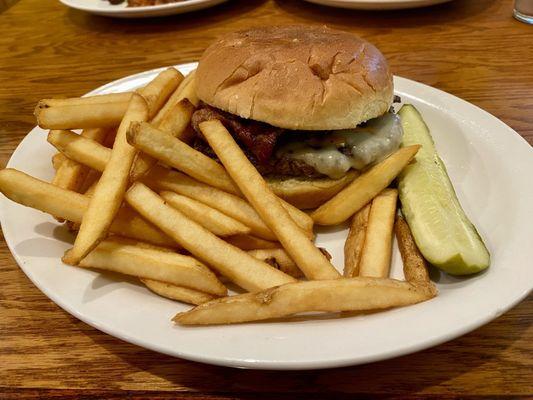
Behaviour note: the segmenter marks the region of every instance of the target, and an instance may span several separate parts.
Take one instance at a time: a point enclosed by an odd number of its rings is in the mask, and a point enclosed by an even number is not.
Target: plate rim
[[[13,257],[23,272],[38,289],[58,306],[76,318],[99,330],[116,338],[160,353],[185,359],[214,365],[255,369],[284,370],[305,370],[329,368],[363,364],[389,359],[427,349],[461,336],[472,331],[496,318],[513,307],[525,298],[532,291],[533,283],[504,307],[499,308],[496,312],[486,313],[466,324],[437,336],[410,346],[399,347],[395,350],[384,353],[379,352],[365,357],[348,356],[322,361],[295,361],[247,360],[215,356],[206,356],[197,352],[189,352],[177,349],[170,351],[156,343],[137,338],[126,333],[117,334],[113,329],[101,324],[96,320],[72,307],[58,295],[37,283],[36,277],[31,269],[25,267],[20,255],[15,250],[12,242],[7,238],[11,237],[10,230],[5,231],[4,218],[4,204],[11,201],[2,196],[0,200],[0,223],[5,236],[5,241]],[[522,145],[529,145],[527,141],[509,126],[491,114],[477,106],[449,93],[413,80],[395,76],[395,80],[415,87],[437,91],[438,97],[449,97],[488,116],[506,130],[508,135]],[[132,80],[154,75],[168,67],[161,67],[120,78],[103,85],[87,93],[88,95],[105,92],[109,89]],[[24,138],[13,152],[5,168],[12,167],[14,155],[30,138],[30,134],[37,127],[33,127]],[[192,62],[174,66],[185,72],[195,67],[198,63]]]
[[[90,13],[97,13],[100,15],[132,15],[148,13],[155,13],[162,11],[179,9],[201,5],[210,6],[214,6],[229,1],[227,0],[187,0],[184,2],[179,2],[149,6],[116,8],[106,8],[90,6],[86,6],[72,3],[71,0],[58,0],[65,6]],[[197,10],[196,8],[190,11]]]
[[[454,0],[384,0],[380,1],[372,0],[303,0],[311,3],[328,7],[349,9],[358,10],[381,11],[428,7],[453,1]]]

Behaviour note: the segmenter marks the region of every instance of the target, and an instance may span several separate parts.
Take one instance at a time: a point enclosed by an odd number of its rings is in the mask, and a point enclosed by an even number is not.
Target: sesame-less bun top
[[[323,27],[299,25],[257,28],[236,32],[223,37],[206,49],[199,63],[196,75],[198,97],[207,104],[244,118],[262,121],[275,126],[295,130],[327,130],[352,128],[365,121],[379,116],[389,109],[393,96],[393,81],[387,62],[378,49],[368,42],[352,34]]]

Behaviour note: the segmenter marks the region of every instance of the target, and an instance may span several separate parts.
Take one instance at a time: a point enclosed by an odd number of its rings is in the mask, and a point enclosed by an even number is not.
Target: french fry
[[[123,103],[124,107],[127,108],[127,104],[131,98],[132,92],[123,92],[121,93],[111,93],[107,94],[90,96],[70,98],[56,98],[44,99],[39,102],[43,107],[66,106],[85,105],[96,104],[119,103]]]
[[[370,203],[354,214],[350,226],[348,236],[345,243],[344,250],[344,271],[343,273],[344,277],[349,278],[355,277],[359,275],[359,265],[365,240],[366,233],[370,208]]]
[[[80,193],[83,193],[86,198],[91,198],[95,190],[100,175],[97,171],[93,170],[89,170],[89,172],[86,177],[85,181],[84,181],[82,190],[80,190]],[[70,221],[66,221],[67,228],[72,232],[78,232],[80,227],[80,223]]]
[[[241,222],[252,229],[252,234],[268,240],[276,240],[275,236],[262,220],[250,204],[241,198],[197,181],[181,173],[164,168],[156,165],[143,177],[142,181],[149,186],[159,191],[173,191],[202,202]],[[103,146],[67,131],[58,131],[48,137],[48,141],[69,158],[102,172],[111,155],[111,151]],[[282,201],[283,205],[309,238],[313,238],[312,221],[305,213]]]
[[[57,170],[52,183],[57,186],[61,187],[65,189],[72,190],[83,193],[81,188],[90,170],[85,166],[71,159],[69,159]],[[108,135],[110,130],[106,128],[100,128],[96,129],[84,129],[81,134],[81,136],[95,141],[99,143],[103,142]],[[58,131],[50,131],[49,136],[59,135]],[[69,134],[79,136],[70,131],[65,131]],[[131,93],[127,96],[131,98]]]
[[[398,215],[397,214],[395,224],[395,232],[404,267],[403,268],[405,278],[407,281],[417,285],[428,285],[432,284],[429,277],[428,268],[428,264],[421,254],[415,242],[408,225],[404,218]]]
[[[92,268],[116,272],[141,278],[146,278],[168,283],[179,286],[183,286],[216,295],[222,296],[227,294],[227,289],[205,265],[191,257],[172,252],[145,248],[108,239],[101,242],[77,265],[81,267]]]
[[[69,190],[78,191],[86,177],[89,169],[83,165],[77,162],[67,158],[65,160],[57,171],[52,181],[53,185]]]
[[[183,81],[184,77],[179,71],[172,67],[170,67],[160,73],[150,82],[145,86],[139,89],[137,92],[142,95],[146,102],[148,107],[148,119],[152,119],[156,115],[179,85]]]
[[[299,209],[291,204],[287,202],[283,199],[276,196],[284,209],[285,209],[293,220],[302,230],[307,237],[314,239],[314,233],[313,228],[314,222],[312,218],[305,212]]]
[[[102,172],[110,158],[112,150],[88,138],[78,135],[71,131],[67,130],[53,130],[49,132],[47,140],[51,144],[68,158],[72,160],[101,172]]]
[[[12,169],[0,170],[0,192],[10,199],[18,203],[76,223],[80,223],[89,205],[89,198],[81,194],[60,188],[16,170]],[[159,245],[176,247],[176,243],[154,226],[150,224],[129,208],[123,208],[117,214],[110,227],[110,231],[119,235],[153,243]]]
[[[329,312],[377,310],[403,306],[418,303],[434,297],[435,293],[430,288],[414,286],[410,283],[390,279],[355,277],[356,278],[315,281],[303,281],[287,284],[256,293],[248,293],[214,300],[196,307],[189,311],[177,314],[173,320],[181,325],[204,325],[237,323],[287,317],[298,313],[316,311]]]
[[[187,136],[190,136],[189,124],[192,114],[194,111],[194,106],[186,99],[183,100],[174,105],[160,122],[157,126],[161,131],[168,133],[177,138],[187,143]],[[130,173],[130,181],[136,181],[158,162],[157,160],[146,153],[141,152],[138,153],[133,167]]]
[[[173,136],[187,143],[191,139],[186,135],[190,135],[190,130],[189,130],[191,118],[195,110],[195,107],[186,97],[174,105],[159,123],[155,126],[162,131],[169,133]]]
[[[125,197],[127,202],[142,215],[170,236],[192,254],[246,290],[251,291],[256,291],[294,281],[291,277],[237,248],[230,245],[181,213],[168,205],[155,193],[143,184],[136,182],[128,190]]]
[[[190,79],[186,86],[184,86],[183,90],[180,97],[185,98],[187,98],[197,107],[200,101],[197,95],[196,88],[197,84],[194,71],[190,73]]]
[[[127,135],[128,141],[131,145],[170,166],[184,172],[194,178],[202,182],[233,194],[239,193],[239,189],[235,185],[221,165],[212,159],[171,135],[161,131],[146,123],[135,123],[131,125]]]
[[[91,185],[90,185],[84,193],[85,196],[89,198],[91,198],[93,195],[96,189],[96,187],[98,183],[98,181],[96,181]]]
[[[231,177],[265,223],[275,234],[277,238],[290,256],[309,279],[334,279],[341,276],[325,256],[309,239],[291,217],[279,200],[268,187],[264,180],[239,147],[230,134],[218,119],[201,123],[200,128],[204,136],[217,155]]]
[[[297,279],[303,278],[304,276],[301,270],[297,266],[294,262],[289,256],[284,249],[280,248],[276,248],[274,249],[257,249],[248,251],[248,255],[249,254],[256,258],[264,261],[285,273]]]
[[[196,94],[196,90],[195,86],[190,85],[193,79],[194,79],[195,71],[193,71],[184,78],[174,92],[170,97],[166,103],[160,110],[156,116],[152,119],[152,123],[158,127],[162,119],[164,119],[168,114],[173,106],[182,100],[186,98],[195,106],[199,105],[199,100]]]
[[[106,127],[113,127],[119,125],[126,111],[128,104],[127,102],[119,102],[115,103],[101,103],[72,105],[52,106],[50,107],[40,102],[35,109],[35,114],[39,127],[46,129],[78,129]]]
[[[280,247],[280,243],[266,240],[250,235],[233,235],[235,236],[225,237],[224,240],[228,243],[243,250],[273,249],[276,249]]]
[[[363,248],[359,265],[359,276],[381,278],[385,278],[389,276],[392,248],[392,239],[398,193],[397,189],[385,189],[372,200]]]
[[[91,197],[95,189],[95,187],[101,175],[100,172],[92,169],[90,169],[83,183],[80,188],[79,192],[84,194],[86,196]]]
[[[56,170],[57,171],[59,169],[61,165],[67,158],[65,155],[59,152],[52,156],[52,165],[55,171]]]
[[[260,218],[253,208],[246,201],[239,197],[197,181],[181,173],[164,168],[156,165],[143,177],[142,181],[149,186],[158,190],[172,191],[200,201],[224,213],[250,227],[255,235],[268,240],[276,240],[275,236]],[[66,131],[57,131],[49,135],[48,141],[69,158],[99,171],[103,171],[111,155],[111,151],[103,146],[73,133]],[[312,225],[312,219],[304,212],[283,201],[283,205],[308,237],[313,238]]]
[[[239,221],[251,229],[251,234],[262,239],[271,240],[277,240],[273,232],[269,229],[249,203],[239,197],[199,182],[181,173],[160,168],[153,168],[143,180],[144,183],[158,190],[173,191],[180,194],[194,199],[204,203],[211,207],[216,209]]]
[[[149,279],[141,278],[141,282],[149,289],[153,292],[163,297],[194,305],[199,305],[208,301],[210,301],[216,298],[216,296],[196,290],[181,286],[178,286],[167,283]]]
[[[225,236],[249,234],[251,229],[240,222],[213,208],[196,200],[178,194],[174,192],[163,191],[159,194],[167,203],[181,212],[186,216],[199,224],[216,235],[224,237]]]
[[[333,225],[338,224],[344,221],[364,206],[379,193],[389,185],[392,181],[413,158],[420,147],[419,145],[415,145],[401,148],[381,162],[362,174],[344,189],[313,212],[311,216],[315,222],[320,225]]]
[[[172,191],[197,200],[206,204],[241,222],[252,229],[252,234],[261,238],[268,240],[277,240],[274,234],[263,221],[259,215],[250,204],[241,197],[242,193],[238,196],[213,187],[193,179],[179,172],[170,170],[156,166],[141,180],[147,185],[158,190]],[[313,221],[306,213],[280,199],[282,205],[302,230],[307,237],[314,238],[313,227]]]
[[[122,202],[128,181],[130,169],[132,165],[136,150],[126,142],[126,132],[132,121],[142,121],[148,119],[148,112],[145,100],[137,94],[133,94],[127,111],[118,129],[117,134],[111,156],[92,196],[87,210],[83,217],[80,228],[73,247],[64,258],[66,262],[76,265],[104,238],[110,225]]]

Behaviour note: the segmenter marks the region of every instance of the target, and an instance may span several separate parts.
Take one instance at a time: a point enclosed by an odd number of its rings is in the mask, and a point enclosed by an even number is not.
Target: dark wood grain
[[[235,0],[207,11],[165,18],[130,21],[98,17],[67,9],[57,1],[22,0],[0,15],[0,166],[4,166],[18,143],[34,125],[33,108],[38,99],[51,96],[80,95],[111,80],[156,67],[196,60],[204,49],[217,35],[243,27],[268,24],[303,23],[325,24],[355,32],[375,43],[387,56],[395,73],[442,89],[465,99],[492,113],[518,131],[529,143],[533,143],[533,28],[513,20],[511,0],[459,0],[426,9],[379,13],[336,10],[296,1]],[[93,329],[62,311],[35,288],[19,269],[2,240],[0,248],[0,399],[39,398],[67,399],[80,398],[138,399],[195,398],[225,399],[240,398],[286,398],[297,399],[332,398],[352,398],[356,394],[366,398],[466,398],[523,397],[533,394],[533,362],[532,297],[488,325],[449,343],[412,355],[359,367],[307,372],[273,372],[247,371],[208,366],[164,356],[123,342]]]

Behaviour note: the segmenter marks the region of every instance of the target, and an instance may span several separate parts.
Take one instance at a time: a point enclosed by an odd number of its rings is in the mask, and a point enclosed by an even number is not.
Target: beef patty
[[[192,126],[197,134],[193,143],[193,147],[212,158],[217,159],[216,155],[206,142],[199,128],[200,123],[208,120],[217,119],[221,121],[244,151],[246,155],[262,175],[300,176],[316,178],[325,176],[303,161],[283,157],[277,157],[275,153],[276,146],[286,140],[286,130],[257,121],[245,119],[225,112],[205,104],[201,104],[194,113],[191,120]]]

